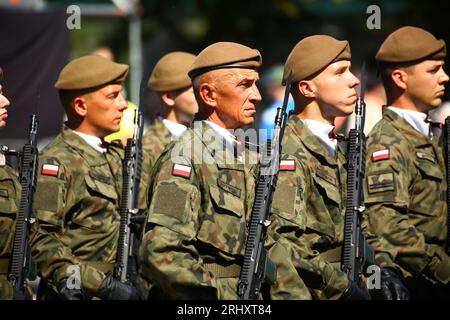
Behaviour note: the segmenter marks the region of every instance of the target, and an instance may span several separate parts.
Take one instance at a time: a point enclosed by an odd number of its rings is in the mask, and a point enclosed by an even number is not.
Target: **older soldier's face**
[[[234,68],[235,69],[225,69],[221,70],[222,76],[216,82],[216,112],[218,116],[225,125],[227,129],[235,129],[253,123],[256,112],[256,103],[260,102],[262,98],[256,84],[259,79],[259,75],[255,70]]]
[[[10,103],[8,99],[3,95],[2,87],[0,84],[0,128],[3,128],[6,124],[6,120],[8,117],[7,108],[9,107]]]
[[[91,129],[91,133],[101,138],[120,129],[120,123],[123,115],[123,111],[127,108],[127,103],[121,92],[122,86],[118,84],[112,84],[104,86],[100,89],[85,96],[87,108],[85,119],[86,125]]]
[[[311,81],[314,81],[315,87],[316,101],[322,106],[321,111],[327,114],[324,116],[327,118],[332,117],[345,116],[350,114],[353,112],[357,96],[356,87],[360,82],[350,70],[351,65],[350,61],[339,61],[331,64]]]
[[[443,69],[444,63],[443,61],[427,60],[406,69],[406,92],[419,110],[425,112],[437,107],[442,103],[442,98],[445,92],[445,84],[449,81],[449,77]]]

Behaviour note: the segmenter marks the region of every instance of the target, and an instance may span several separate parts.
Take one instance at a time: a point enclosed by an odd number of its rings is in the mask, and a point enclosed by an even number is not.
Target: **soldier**
[[[259,76],[256,70],[262,63],[262,57],[257,50],[233,42],[218,42],[207,47],[199,54],[190,68],[189,75],[192,80],[201,118],[207,120],[197,122],[184,134],[182,139],[169,145],[157,162],[150,198],[150,204],[146,230],[140,250],[141,274],[148,281],[152,281],[172,299],[237,299],[237,286],[247,238],[247,225],[254,201],[255,179],[258,173],[257,156],[255,149],[249,149],[229,131],[253,123],[256,110],[255,104],[262,100],[256,84]],[[281,253],[276,259],[285,259]]]
[[[11,255],[14,236],[16,214],[19,210],[19,204],[21,191],[21,187],[15,170],[6,163],[5,154],[0,150],[0,239],[0,300],[6,300],[22,298],[21,294],[13,289],[7,278]],[[10,103],[7,98],[3,95],[1,84],[0,87],[0,128],[6,127],[6,120],[8,116],[7,108],[9,107]],[[0,67],[0,80],[3,75],[3,71]]]
[[[37,190],[35,196],[34,210],[40,226],[38,231],[31,240],[33,252],[42,281],[39,288],[38,299],[91,299],[95,297],[103,299],[138,299],[138,293],[134,285],[122,283],[111,276],[115,260],[120,220],[119,207],[122,179],[122,167],[123,147],[120,142],[108,144],[102,139],[107,135],[118,130],[123,111],[127,108],[127,103],[121,93],[122,83],[128,72],[128,65],[113,63],[105,58],[97,56],[85,56],[72,61],[63,68],[55,85],[59,92],[60,98],[68,118],[62,131],[41,153]]]
[[[198,106],[193,92],[191,80],[188,75],[189,68],[195,60],[195,55],[185,52],[171,52],[160,59],[155,66],[148,81],[148,87],[155,91],[158,95],[164,108],[163,113],[156,118],[149,129],[143,137],[142,145],[149,158],[149,167],[153,166],[156,160],[170,141],[179,136],[191,125],[195,115],[198,111]]]
[[[140,193],[141,203],[146,202],[149,175],[156,161],[170,141],[180,136],[191,124],[195,115],[198,111],[198,106],[192,88],[191,80],[187,74],[189,69],[195,58],[195,55],[185,52],[178,51],[164,55],[156,64],[148,80],[148,87],[155,91],[158,95],[164,108],[162,115],[158,115],[142,138],[143,158],[142,168],[141,189]]]
[[[376,56],[382,80],[387,96],[387,106],[383,107],[383,117],[369,134],[367,143],[365,203],[366,207],[366,224],[368,239],[375,251],[377,263],[382,267],[382,278],[392,279],[393,285],[397,289],[395,293],[387,293],[387,298],[398,299],[408,299],[408,292],[413,299],[449,298],[450,262],[449,256],[445,252],[445,245],[447,234],[447,217],[445,167],[443,151],[436,138],[431,135],[430,126],[427,122],[427,113],[441,104],[445,85],[450,79],[443,69],[446,47],[444,40],[437,40],[431,33],[419,28],[407,26],[399,29],[388,36],[381,46]]]
[[[344,144],[337,140],[333,133],[335,117],[351,115],[357,98],[355,87],[360,83],[350,70],[351,55],[348,41],[339,41],[327,35],[315,35],[303,39],[293,48],[285,64],[284,79],[292,71],[292,82],[291,93],[295,103],[294,114],[289,118],[282,144],[282,158],[276,192],[274,196],[273,206],[274,220],[271,230],[294,245],[292,260],[304,282],[310,289],[314,299],[369,299],[365,284],[352,283],[340,268],[343,239],[346,191],[346,152]]]

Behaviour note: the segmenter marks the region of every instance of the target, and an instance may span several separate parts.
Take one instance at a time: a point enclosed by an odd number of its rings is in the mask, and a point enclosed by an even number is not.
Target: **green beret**
[[[337,40],[330,36],[324,35],[314,35],[303,39],[295,46],[289,55],[285,63],[283,79],[285,81],[289,73],[292,71],[292,82],[296,82],[307,78],[323,69],[332,63],[341,60],[349,60],[351,57],[349,42],[345,40],[341,41]]]
[[[195,60],[196,56],[190,53],[178,51],[176,52],[172,52],[163,56],[156,64],[148,81],[148,87],[155,91],[162,92],[168,92],[188,87],[192,85],[191,80],[188,75],[189,68]]]
[[[432,60],[443,60],[446,55],[446,45],[443,39],[438,40],[429,32],[420,28],[409,26],[405,26],[395,31],[388,36],[382,44],[375,57],[377,61],[388,63],[404,63],[427,59]]]
[[[191,79],[204,73],[212,70],[228,68],[240,68],[255,69],[262,65],[262,57],[259,51],[237,43],[231,42],[217,42],[205,48],[197,57],[190,68],[188,74]]]
[[[124,80],[128,73],[128,65],[115,63],[106,58],[95,55],[89,55],[74,59],[63,68],[55,85],[55,88],[62,90],[76,90],[92,88],[113,82],[120,83]]]

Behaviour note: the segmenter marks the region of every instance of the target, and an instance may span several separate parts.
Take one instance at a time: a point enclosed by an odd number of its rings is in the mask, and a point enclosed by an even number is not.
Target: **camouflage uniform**
[[[44,298],[56,298],[55,286],[64,278],[75,275],[78,266],[83,293],[88,298],[94,297],[107,272],[112,270],[116,255],[120,219],[119,208],[122,179],[122,166],[123,148],[112,143],[105,154],[100,154],[69,128],[65,126],[63,130],[42,152],[39,159],[40,165],[37,190],[35,196],[35,213],[40,225],[39,230],[32,240],[33,256],[36,260],[40,276],[47,281],[47,288],[40,292]],[[56,173],[44,174],[42,170],[47,163],[57,166]]]
[[[152,169],[155,164],[157,159],[162,153],[165,147],[170,143],[171,139],[171,134],[160,118],[155,118],[153,122],[142,138],[142,148],[143,152],[141,184],[140,193],[140,203],[147,203],[148,188],[150,184],[148,180],[151,173]]]
[[[141,275],[148,281],[154,281],[169,297],[179,299],[237,299],[237,285],[247,238],[247,227],[254,200],[255,181],[258,174],[258,164],[238,163],[234,154],[223,145],[224,140],[218,139],[207,140],[205,132],[213,131],[207,123],[199,122],[185,133],[182,139],[169,145],[159,160],[158,169],[154,180],[146,232],[140,249]],[[171,158],[171,152],[193,145],[193,154],[184,155],[178,159]],[[174,165],[184,165],[190,173],[183,176],[177,175]],[[245,149],[245,158],[254,157],[256,152]],[[280,254],[272,259],[276,262],[283,259],[280,246]],[[232,164],[223,160],[232,159]],[[203,150],[197,150],[200,145]]]
[[[271,232],[277,234],[292,244],[291,255],[292,261],[306,285],[310,288],[314,299],[337,299],[341,297],[348,285],[348,278],[340,269],[341,252],[343,242],[346,184],[346,159],[343,144],[339,143],[337,149],[337,160],[331,157],[323,144],[295,114],[288,119],[282,144],[282,159],[289,161],[292,165],[284,170],[281,166],[273,205],[273,220]]]
[[[13,295],[12,288],[7,279],[8,268],[10,261],[12,248],[14,237],[15,223],[16,215],[19,210],[20,190],[20,185],[15,171],[7,165],[0,166],[0,300],[12,299]],[[4,155],[0,152],[0,156],[4,159]]]
[[[438,287],[450,280],[450,260],[445,251],[445,243],[447,235],[447,216],[445,166],[442,147],[435,140],[423,135],[392,110],[384,108],[383,117],[369,134],[367,142],[366,175],[365,198],[366,212],[364,223],[369,243],[373,246],[377,263],[380,267],[393,269],[404,278],[413,298],[438,296]],[[375,157],[374,152],[384,150],[384,156],[380,160]],[[447,285],[447,298],[449,293]]]

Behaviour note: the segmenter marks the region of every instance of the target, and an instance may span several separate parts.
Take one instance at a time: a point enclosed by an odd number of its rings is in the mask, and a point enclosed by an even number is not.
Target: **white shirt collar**
[[[430,127],[429,123],[426,123],[425,121],[427,117],[427,114],[420,112],[410,110],[406,109],[402,109],[391,106],[386,107],[393,111],[407,122],[416,130],[426,136],[429,136]]]
[[[74,129],[74,133],[75,133],[81,137],[85,142],[97,151],[101,153],[105,153],[107,150],[107,148],[102,147],[103,143],[101,139],[95,136],[90,135],[76,131]]]
[[[337,143],[337,139],[330,138],[330,134],[335,127],[327,123],[322,122],[315,120],[307,119],[303,119],[305,120],[301,120],[309,129],[323,144],[329,153],[331,157],[335,158],[335,152]]]
[[[187,127],[181,124],[176,123],[172,121],[166,119],[162,119],[163,124],[164,124],[171,134],[173,139],[179,136],[185,132],[187,128]]]

